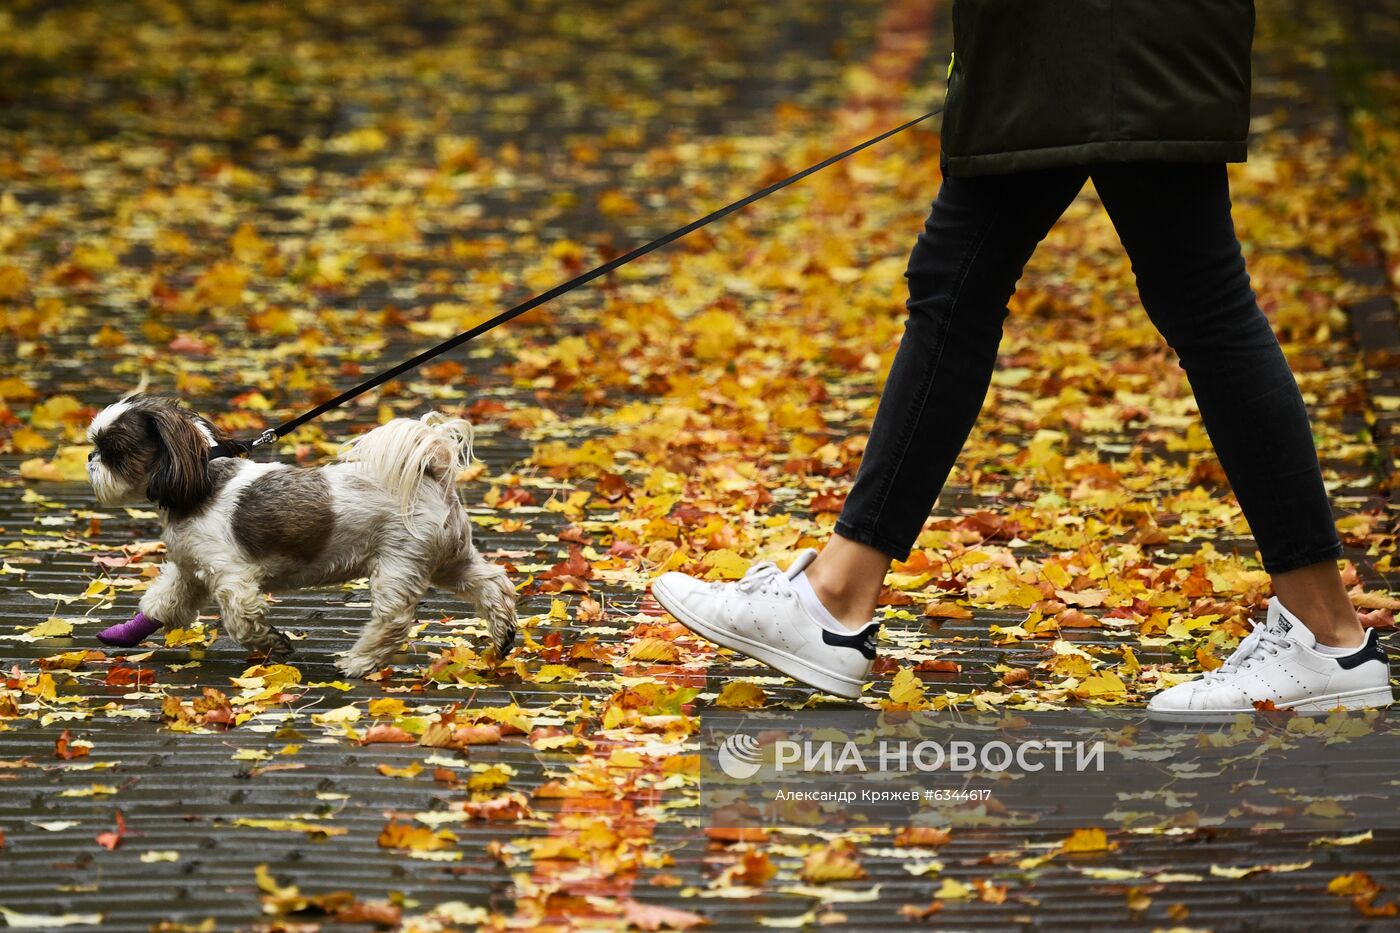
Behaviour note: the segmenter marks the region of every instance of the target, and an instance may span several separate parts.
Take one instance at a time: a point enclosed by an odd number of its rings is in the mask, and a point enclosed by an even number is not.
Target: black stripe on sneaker
[[[1366,640],[1362,647],[1353,654],[1336,659],[1338,665],[1344,669],[1353,669],[1369,661],[1378,661],[1388,665],[1389,661],[1388,655],[1379,644],[1377,630],[1373,628],[1368,631]]]
[[[876,638],[879,628],[878,623],[872,623],[859,632],[847,635],[835,633],[823,628],[822,633],[824,643],[830,646],[837,647],[851,648],[859,651],[867,660],[873,660],[877,657],[876,644]]]

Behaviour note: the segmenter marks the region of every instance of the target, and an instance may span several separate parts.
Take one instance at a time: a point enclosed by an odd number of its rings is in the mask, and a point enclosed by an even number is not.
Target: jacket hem
[[[959,177],[1001,174],[1074,166],[1085,167],[1108,163],[1137,162],[1244,162],[1247,158],[1247,141],[1205,140],[1201,141],[1113,140],[1063,146],[970,155],[953,156],[944,151],[940,157],[943,175]]]

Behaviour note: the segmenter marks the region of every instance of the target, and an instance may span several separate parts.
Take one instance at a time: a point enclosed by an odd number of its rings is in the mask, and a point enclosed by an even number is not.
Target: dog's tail
[[[473,428],[469,421],[433,411],[417,420],[402,418],[392,420],[354,439],[339,458],[342,462],[359,463],[398,504],[405,514],[411,512],[426,483],[455,495],[456,476],[472,462]]]

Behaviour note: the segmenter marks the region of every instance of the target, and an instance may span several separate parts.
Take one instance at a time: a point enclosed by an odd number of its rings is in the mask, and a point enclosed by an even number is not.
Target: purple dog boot
[[[103,644],[111,647],[124,648],[135,647],[161,627],[159,622],[147,618],[144,613],[138,612],[131,620],[111,626],[98,633],[96,637]]]

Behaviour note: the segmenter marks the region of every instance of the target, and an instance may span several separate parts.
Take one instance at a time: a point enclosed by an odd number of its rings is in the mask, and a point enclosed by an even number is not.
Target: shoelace
[[[1289,639],[1263,625],[1256,625],[1248,636],[1240,642],[1235,651],[1216,669],[1206,673],[1202,679],[1206,683],[1216,683],[1249,666],[1252,661],[1264,654],[1272,657],[1289,646]]]
[[[773,563],[766,560],[752,565],[743,577],[737,583],[738,588],[745,592],[757,592],[769,593],[775,590],[781,591],[781,586],[770,588],[770,584],[776,584],[779,580],[786,582],[787,578],[783,571]]]

